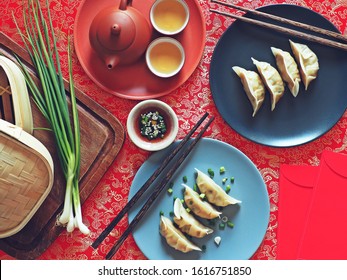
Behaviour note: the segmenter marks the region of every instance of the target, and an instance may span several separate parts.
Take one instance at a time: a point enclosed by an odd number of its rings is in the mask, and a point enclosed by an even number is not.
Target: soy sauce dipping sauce
[[[139,114],[138,119],[138,131],[137,129],[138,134],[142,136],[142,138],[151,142],[159,142],[160,140],[165,138],[165,136],[169,134],[171,129],[172,124],[171,124],[169,116],[164,112],[155,108],[147,108]]]

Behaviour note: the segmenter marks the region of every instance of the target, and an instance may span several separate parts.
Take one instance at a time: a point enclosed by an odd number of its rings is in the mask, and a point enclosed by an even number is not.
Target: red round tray
[[[169,78],[160,78],[151,73],[147,67],[144,55],[135,63],[127,66],[118,66],[111,70],[107,68],[92,47],[89,40],[89,31],[91,23],[95,16],[102,10],[108,7],[118,7],[120,0],[83,0],[77,12],[74,30],[74,39],[75,49],[79,60],[84,70],[87,74],[99,87],[108,92],[123,98],[138,100],[160,97],[169,93],[176,89],[186,81],[197,67],[201,58],[204,48],[206,31],[204,18],[197,0],[186,0],[190,10],[190,19],[186,28],[179,34],[173,37],[181,42],[186,52],[186,61],[180,73],[173,77]],[[134,0],[132,6],[142,12],[149,22],[149,13],[151,6],[155,0]],[[153,40],[161,35],[153,30]]]

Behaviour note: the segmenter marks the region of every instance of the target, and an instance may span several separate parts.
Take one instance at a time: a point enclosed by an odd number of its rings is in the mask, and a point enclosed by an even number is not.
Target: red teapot
[[[152,29],[149,22],[142,13],[132,6],[132,0],[121,0],[119,6],[120,7],[109,7],[104,9],[97,14],[93,20],[89,32],[89,36],[90,42],[93,48],[99,56],[105,63],[105,67],[112,69],[118,65],[128,65],[137,61],[144,53],[150,41],[152,33]]]

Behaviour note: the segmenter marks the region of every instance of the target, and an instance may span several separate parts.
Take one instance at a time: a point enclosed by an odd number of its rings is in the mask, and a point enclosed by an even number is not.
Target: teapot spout
[[[108,69],[110,70],[112,69],[119,64],[120,60],[118,56],[108,56],[110,57],[106,57],[105,62]]]

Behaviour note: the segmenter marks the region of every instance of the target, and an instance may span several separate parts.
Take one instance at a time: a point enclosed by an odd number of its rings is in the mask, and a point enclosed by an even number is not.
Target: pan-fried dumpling
[[[318,73],[319,67],[318,58],[316,54],[306,45],[293,42],[293,41],[289,40],[295,58],[297,63],[299,64],[301,77],[303,81],[306,90],[312,80],[316,79]]]
[[[200,192],[205,194],[208,201],[213,204],[217,206],[221,206],[223,207],[228,205],[233,204],[241,203],[241,201],[234,198],[227,194],[211,177],[197,169],[195,169],[197,173],[197,174],[196,182]]]
[[[213,230],[205,226],[197,220],[194,216],[187,212],[179,198],[176,198],[175,202],[174,203],[174,222],[177,224],[181,231],[186,233],[191,236],[199,238],[201,238],[213,232]]]
[[[201,249],[186,238],[182,232],[174,226],[174,225],[170,219],[162,215],[161,217],[160,224],[160,231],[161,235],[165,238],[169,246],[184,253],[186,253],[194,250],[201,251]]]
[[[301,82],[299,71],[297,64],[294,59],[291,55],[290,53],[274,47],[271,47],[272,52],[275,57],[277,66],[282,78],[287,84],[289,89],[294,97],[298,96],[300,85],[300,80]]]
[[[268,63],[266,62],[261,62],[253,58],[252,59],[253,63],[255,64],[262,79],[264,83],[270,94],[271,100],[271,108],[272,112],[274,110],[277,103],[283,95],[284,93],[284,84],[282,79],[280,75],[276,69]]]
[[[253,109],[253,113],[252,116],[254,117],[257,112],[263,103],[265,96],[265,88],[263,83],[260,77],[257,72],[247,70],[243,68],[237,66],[231,67],[234,71],[239,77],[243,86],[245,92],[251,104]]]
[[[198,193],[193,190],[188,186],[184,184],[183,185],[185,188],[184,196],[184,200],[189,209],[195,214],[201,218],[212,219],[216,218],[220,216],[221,212],[218,212],[211,204],[206,201],[203,201],[200,197]]]

